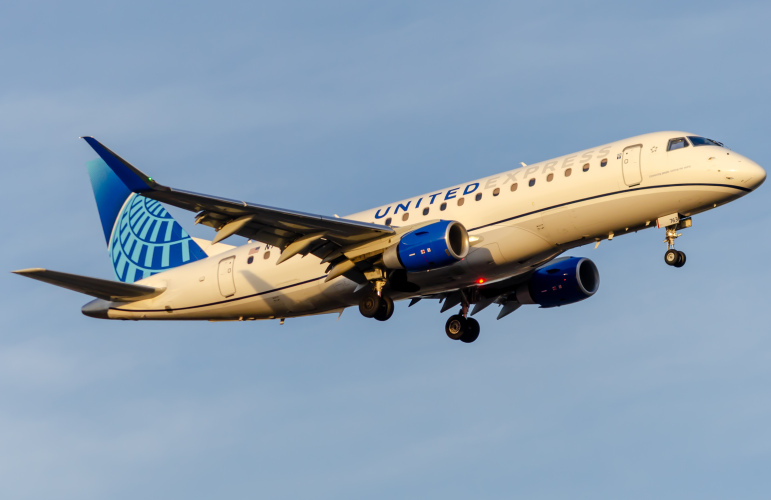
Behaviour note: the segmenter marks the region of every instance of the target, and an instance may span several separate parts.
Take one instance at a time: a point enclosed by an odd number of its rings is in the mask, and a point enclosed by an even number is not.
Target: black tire
[[[365,317],[370,318],[374,317],[378,312],[381,306],[382,299],[377,293],[373,291],[369,291],[363,295],[360,301],[359,306],[360,313]]]
[[[683,251],[678,251],[679,257],[679,258],[676,264],[673,265],[678,268],[679,268],[684,266],[686,262],[686,255]]]
[[[674,266],[680,261],[680,252],[673,249],[669,249],[665,254],[665,262],[667,265]]]
[[[380,306],[377,312],[373,317],[379,321],[385,321],[389,319],[393,315],[394,309],[394,304],[393,300],[389,297],[385,296],[380,296]]]
[[[466,330],[466,320],[463,316],[459,315],[452,315],[448,320],[445,326],[445,330],[448,337],[453,340],[458,340],[462,337]]]
[[[471,343],[475,341],[479,337],[480,331],[480,326],[477,320],[470,318],[466,318],[466,328],[464,333],[461,337],[460,340],[465,343]]]

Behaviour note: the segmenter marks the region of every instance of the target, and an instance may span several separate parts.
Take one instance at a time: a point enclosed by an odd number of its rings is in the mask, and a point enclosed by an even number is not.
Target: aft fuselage
[[[401,227],[431,220],[457,220],[467,228],[473,245],[466,259],[441,269],[410,274],[410,281],[420,285],[419,294],[438,293],[515,276],[574,247],[656,226],[656,218],[675,213],[686,217],[728,203],[756,189],[765,179],[765,171],[750,159],[718,145],[701,145],[669,150],[671,139],[694,136],[684,132],[658,132],[622,140],[417,196],[348,216],[349,219]],[[251,243],[147,278],[137,283],[167,289],[155,298],[129,303],[94,301],[83,308],[86,314],[114,319],[190,319],[235,320],[283,318],[336,311],[357,304],[358,284],[342,276],[325,283],[327,265],[312,255],[294,257],[276,266],[280,250],[264,244]],[[410,294],[391,293],[394,299],[408,298]]]

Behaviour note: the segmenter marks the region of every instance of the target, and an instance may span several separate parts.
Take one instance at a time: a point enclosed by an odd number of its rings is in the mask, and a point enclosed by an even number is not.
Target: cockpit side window
[[[717,141],[716,141],[702,137],[694,136],[689,136],[688,138],[695,147],[708,145],[713,146],[723,147],[723,144]]]
[[[670,139],[668,145],[667,151],[671,151],[684,148],[689,146],[688,141],[683,137],[678,138]]]

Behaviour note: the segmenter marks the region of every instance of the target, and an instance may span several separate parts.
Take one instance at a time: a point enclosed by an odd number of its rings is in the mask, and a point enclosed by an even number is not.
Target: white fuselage
[[[431,220],[455,220],[463,223],[472,238],[472,247],[466,259],[441,269],[410,274],[410,281],[420,285],[420,295],[473,286],[481,278],[488,282],[514,276],[554,257],[568,249],[656,225],[656,219],[674,212],[686,217],[724,204],[749,193],[766,179],[764,170],[746,157],[719,146],[700,146],[667,151],[669,139],[693,135],[682,132],[660,132],[634,137],[425,194],[348,216],[349,219],[401,227]],[[312,255],[294,257],[276,266],[281,250],[257,242],[248,244],[144,279],[138,283],[167,289],[155,298],[129,303],[105,303],[109,319],[260,319],[281,318],[337,311],[358,303],[356,283],[342,276],[324,283],[327,265]],[[392,294],[395,300],[406,298],[410,294]]]

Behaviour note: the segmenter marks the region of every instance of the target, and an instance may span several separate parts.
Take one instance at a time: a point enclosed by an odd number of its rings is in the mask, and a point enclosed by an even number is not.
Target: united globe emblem
[[[116,276],[119,280],[130,283],[194,260],[207,257],[199,247],[158,201],[132,193],[127,199],[113,228],[109,252]]]

